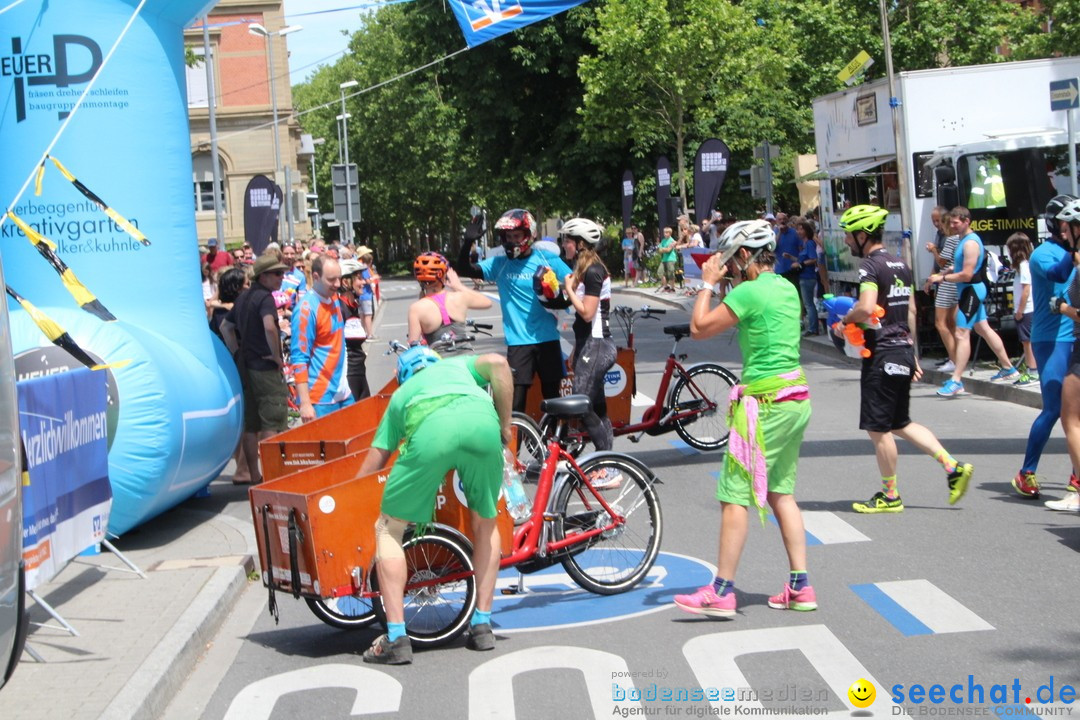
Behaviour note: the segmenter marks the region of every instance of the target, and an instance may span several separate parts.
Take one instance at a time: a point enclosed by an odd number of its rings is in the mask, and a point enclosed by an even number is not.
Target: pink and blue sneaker
[[[729,592],[722,596],[717,595],[711,584],[703,587],[692,594],[676,595],[673,600],[679,608],[689,613],[717,617],[730,617],[736,615],[736,600],[734,591]]]
[[[793,590],[789,584],[785,584],[782,592],[769,598],[768,602],[769,608],[780,609],[786,609],[798,611],[812,611],[817,609],[816,595],[812,586],[807,585],[798,591]]]

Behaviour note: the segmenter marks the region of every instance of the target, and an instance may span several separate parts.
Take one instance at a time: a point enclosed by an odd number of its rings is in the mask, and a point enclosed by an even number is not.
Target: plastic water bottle
[[[517,461],[513,454],[507,449],[504,453],[503,485],[502,492],[506,500],[507,508],[515,523],[520,523],[527,519],[531,512],[531,503],[525,491],[522,480],[522,474],[517,467]]]

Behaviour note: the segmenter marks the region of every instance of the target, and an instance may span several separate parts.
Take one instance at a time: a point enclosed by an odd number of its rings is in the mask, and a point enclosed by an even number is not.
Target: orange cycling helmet
[[[442,282],[444,279],[449,266],[448,262],[444,256],[438,253],[432,252],[425,252],[418,256],[414,262],[413,267],[413,271],[416,278],[419,282]]]

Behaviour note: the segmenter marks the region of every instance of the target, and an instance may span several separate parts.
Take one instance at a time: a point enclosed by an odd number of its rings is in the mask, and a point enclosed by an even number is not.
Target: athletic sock
[[[808,585],[808,573],[804,571],[790,571],[790,579],[789,584],[792,590],[798,592]]]
[[[940,463],[947,474],[952,474],[956,469],[958,465],[958,461],[943,448],[936,453],[935,452],[934,458]]]
[[[712,584],[714,591],[718,596],[722,597],[733,591],[733,581],[722,578],[717,575]]]
[[[896,487],[897,481],[897,477],[895,474],[890,476],[882,476],[882,491],[886,498],[893,500],[899,496]]]
[[[389,642],[394,642],[399,638],[406,635],[406,627],[404,622],[400,623],[387,623],[387,634]]]
[[[474,612],[470,622],[470,626],[474,626],[487,623],[490,625],[491,611],[482,611],[477,608]]]

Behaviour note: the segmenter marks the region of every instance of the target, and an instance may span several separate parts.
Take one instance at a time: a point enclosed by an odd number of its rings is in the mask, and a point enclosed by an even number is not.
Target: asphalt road
[[[765,602],[786,580],[787,565],[777,526],[753,520],[736,581],[740,613],[732,620],[708,620],[685,614],[671,605],[671,595],[692,590],[712,579],[718,533],[718,503],[712,498],[721,454],[693,452],[671,435],[644,437],[638,445],[619,437],[615,449],[636,455],[658,474],[665,523],[660,558],[646,583],[624,596],[598,597],[575,588],[557,567],[526,580],[529,594],[496,597],[497,649],[489,653],[470,652],[462,642],[417,654],[411,667],[364,666],[358,655],[381,630],[340,631],[321,623],[302,602],[279,594],[280,625],[265,612],[265,591],[255,586],[246,594],[178,701],[196,704],[206,718],[380,717],[577,718],[643,715],[660,717],[853,715],[847,688],[862,678],[876,689],[876,698],[863,715],[1068,715],[1069,687],[1080,690],[1076,604],[1080,517],[1052,512],[1013,495],[1008,482],[1019,466],[1034,410],[980,397],[940,400],[926,384],[913,391],[912,416],[930,427],[955,456],[976,466],[972,487],[958,506],[949,507],[944,476],[937,463],[902,444],[898,484],[907,508],[902,514],[866,516],[851,511],[851,500],[864,500],[880,487],[871,443],[858,428],[858,370],[804,352],[814,411],[803,445],[796,494],[805,515],[810,546],[808,568],[821,607],[811,614],[772,610]],[[391,282],[367,366],[375,388],[390,376],[394,359],[380,354],[387,338],[404,336],[405,309],[415,296],[415,284]],[[638,325],[638,390],[652,398],[671,344],[656,323]],[[1060,497],[1069,472],[1062,434],[1056,429],[1040,466],[1048,497]],[[705,342],[682,341],[690,362],[714,360],[739,372],[738,346],[730,334]],[[500,332],[476,349],[500,349]],[[497,306],[475,318],[499,323]],[[665,322],[686,322],[686,313],[670,310]],[[616,297],[616,302],[640,306],[640,298]],[[1050,690],[1057,705],[1042,705]]]

